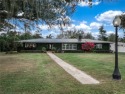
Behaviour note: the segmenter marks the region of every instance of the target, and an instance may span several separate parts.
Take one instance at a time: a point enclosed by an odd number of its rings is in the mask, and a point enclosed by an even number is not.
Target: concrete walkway
[[[65,62],[61,59],[57,57],[57,56],[50,52],[47,52],[47,53],[51,58],[52,59],[59,65],[67,72],[72,76],[78,81],[82,84],[99,84],[99,81],[98,81],[90,76],[91,75],[88,75],[84,72],[67,63]]]

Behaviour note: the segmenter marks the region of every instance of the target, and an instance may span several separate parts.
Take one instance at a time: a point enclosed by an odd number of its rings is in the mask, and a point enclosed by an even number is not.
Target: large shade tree
[[[96,1],[94,0],[0,0],[0,24],[3,23],[4,23],[5,19],[17,18],[18,19],[24,18],[29,20],[36,21],[42,21],[40,22],[50,25],[48,26],[57,25],[65,25],[69,24],[70,20],[70,19],[66,16],[71,14],[75,11],[76,5],[80,2],[84,2],[88,3],[88,5],[92,6],[92,1]],[[97,0],[100,1],[108,1],[106,0]],[[122,24],[122,27],[125,27],[125,25],[123,26]],[[113,0],[108,0],[111,1]]]
[[[125,13],[124,13],[120,15],[121,21],[121,23],[120,28],[124,30],[125,30]]]
[[[84,0],[0,0],[0,23],[4,22],[5,20],[6,19],[15,18],[19,19],[24,18],[29,20],[38,21],[38,20],[46,24],[50,25],[50,26],[59,24],[62,25],[62,24],[64,25],[69,24],[69,18],[66,16],[72,14],[74,12],[75,8],[78,3],[79,2],[84,1]],[[93,3],[89,3],[93,0],[85,0],[86,1],[88,1],[88,4],[90,5]]]
[[[4,23],[5,21],[5,19],[9,19],[13,18],[20,19],[27,19],[31,21],[31,20],[35,22],[35,21],[39,21],[45,24],[48,24],[50,27],[54,25],[58,25],[58,26],[62,27],[62,25],[66,25],[70,23],[70,20],[68,16],[74,12],[76,7],[79,2],[84,2],[88,3],[88,6],[92,6],[92,1],[98,1],[96,0],[0,0],[0,24]],[[97,0],[100,1],[108,1],[106,0]],[[125,27],[125,26],[122,25],[122,27]]]

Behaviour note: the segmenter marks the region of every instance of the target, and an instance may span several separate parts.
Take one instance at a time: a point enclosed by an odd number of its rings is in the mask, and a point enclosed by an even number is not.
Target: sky
[[[72,21],[71,26],[65,27],[69,30],[73,29],[75,28],[79,30],[83,30],[85,33],[90,32],[88,33],[92,33],[93,36],[97,38],[99,33],[99,27],[103,25],[105,30],[106,30],[108,35],[111,33],[114,33],[114,28],[112,23],[115,16],[118,15],[123,14],[121,13],[125,12],[125,1],[123,0],[111,0],[113,1],[107,0],[103,0],[103,2],[100,2],[96,0],[93,0],[93,3],[92,7],[89,7],[87,3],[83,2],[79,3],[77,7],[76,8],[75,12],[70,16],[69,16],[71,20]],[[44,37],[49,34],[52,34],[55,38],[57,34],[61,33],[56,26],[54,29],[47,31],[47,26],[43,25],[44,26],[39,26],[43,29],[42,34]],[[120,37],[123,37],[123,30],[119,30],[119,32],[118,33]]]
[[[115,16],[118,15],[123,14],[121,13],[125,12],[125,1],[123,0],[103,0],[101,1],[97,0],[93,0],[93,2],[91,3],[93,3],[92,7],[89,7],[87,3],[83,2],[79,3],[76,8],[75,12],[71,15],[68,17],[70,18],[72,23],[71,24],[70,26],[65,27],[65,30],[71,30],[75,28],[79,30],[83,30],[85,32],[83,33],[88,33],[88,32],[92,34],[95,38],[97,38],[99,33],[99,27],[103,25],[105,30],[106,30],[108,35],[111,33],[116,33],[114,32],[115,28],[114,28],[112,23]],[[39,24],[39,26],[42,30],[42,32],[41,32],[43,37],[45,38],[46,36],[50,34],[56,38],[56,35],[61,33],[61,32],[57,26],[56,26],[52,29],[48,30],[48,26],[47,25],[43,25]],[[119,34],[120,37],[123,37],[123,30],[119,30],[118,34]],[[33,33],[34,33],[35,30],[30,31]]]
[[[84,32],[91,32],[94,37],[97,37],[99,33],[99,30],[98,30],[101,25],[103,25],[105,30],[106,30],[108,35],[111,33],[114,33],[114,28],[112,23],[115,16],[118,15],[123,14],[121,13],[125,12],[125,1],[123,0],[111,0],[113,1],[107,0],[103,0],[103,2],[99,2],[95,0],[95,2],[93,2],[93,6],[91,8],[87,6],[84,2],[79,4],[79,6],[77,6],[77,8],[75,12],[71,17],[72,20],[74,20],[74,23],[77,28],[79,28],[83,29]],[[119,36],[123,37],[123,30],[119,30]]]

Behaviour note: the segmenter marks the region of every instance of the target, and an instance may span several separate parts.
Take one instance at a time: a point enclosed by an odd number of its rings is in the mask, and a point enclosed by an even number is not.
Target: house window
[[[62,50],[77,50],[77,44],[62,44]]]
[[[102,49],[102,44],[96,44],[96,48],[98,49]]]
[[[25,48],[35,48],[36,46],[36,44],[34,43],[25,43]]]

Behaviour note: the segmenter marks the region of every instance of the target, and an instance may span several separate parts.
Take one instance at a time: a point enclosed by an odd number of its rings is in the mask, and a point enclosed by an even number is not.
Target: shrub
[[[55,52],[56,52],[56,48],[54,47],[52,47],[52,51]]]
[[[61,53],[61,49],[59,47],[57,50],[58,53]]]
[[[82,50],[90,52],[91,51],[92,51],[95,46],[95,44],[91,42],[87,42],[83,44],[82,45]]]
[[[44,47],[42,47],[42,52],[46,52],[46,48]]]

